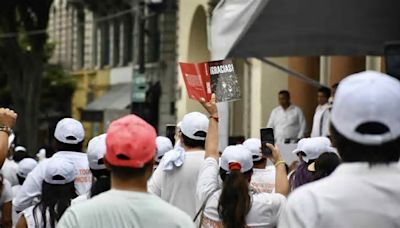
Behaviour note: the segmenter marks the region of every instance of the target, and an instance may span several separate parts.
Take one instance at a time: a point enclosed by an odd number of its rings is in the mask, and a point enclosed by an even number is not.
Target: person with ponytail
[[[236,228],[259,226],[266,227],[276,227],[280,215],[284,208],[289,188],[285,166],[285,162],[281,158],[278,148],[270,144],[266,145],[272,150],[272,154],[269,158],[276,167],[276,174],[275,193],[258,193],[252,190],[249,184],[253,173],[253,161],[251,152],[242,145],[230,146],[225,149],[219,160],[218,143],[218,113],[215,101],[215,95],[213,95],[210,102],[201,102],[210,115],[210,120],[207,138],[206,139],[206,148],[205,159],[200,170],[197,186],[197,198],[204,203],[197,215],[201,215],[201,227],[213,227]],[[220,187],[219,176],[224,183]]]
[[[41,199],[39,203],[26,209],[21,212],[21,216],[16,226],[18,228],[34,228],[38,227],[43,228],[55,228],[59,220],[65,211],[71,204],[71,200],[76,197],[76,191],[74,181],[78,173],[77,172],[74,164],[66,159],[58,158],[53,158],[46,168],[45,173],[45,177],[42,183],[42,188]]]
[[[106,134],[102,134],[91,139],[88,144],[87,153],[88,163],[89,161],[89,167],[93,177],[92,181],[92,185],[90,191],[86,194],[81,195],[76,198],[72,201],[72,205],[83,202],[97,195],[106,191],[110,190],[111,186],[111,181],[110,172],[107,168],[104,162],[104,158],[106,151]]]

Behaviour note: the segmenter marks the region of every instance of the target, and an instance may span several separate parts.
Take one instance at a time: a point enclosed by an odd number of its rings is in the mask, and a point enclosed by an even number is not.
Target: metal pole
[[[302,74],[291,70],[273,62],[265,58],[259,57],[254,57],[264,63],[269,65],[277,69],[290,75],[300,79],[309,84],[315,87],[321,87],[326,85],[321,84],[317,81],[310,78]]]

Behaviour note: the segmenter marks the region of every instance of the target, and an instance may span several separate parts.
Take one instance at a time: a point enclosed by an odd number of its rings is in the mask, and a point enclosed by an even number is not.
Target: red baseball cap
[[[156,151],[156,132],[154,128],[142,119],[135,115],[128,115],[113,122],[112,122],[107,132],[106,141],[106,152],[105,159],[109,164],[113,166],[135,168],[142,168],[145,164],[154,159]]]

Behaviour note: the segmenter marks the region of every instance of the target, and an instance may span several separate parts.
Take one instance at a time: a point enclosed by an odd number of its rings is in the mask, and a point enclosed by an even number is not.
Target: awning
[[[81,110],[81,119],[84,121],[102,121],[104,117],[104,110],[125,110],[130,105],[131,101],[131,95],[132,83],[124,83],[122,84],[117,84],[110,87],[109,91],[102,96],[90,103],[88,105],[85,109]]]
[[[383,55],[384,45],[388,41],[400,40],[400,1],[396,0],[333,0],[304,0],[300,1],[286,0],[251,0],[242,2],[225,0],[218,5],[214,12],[212,20],[212,46],[227,42],[224,40],[231,35],[238,38],[229,47],[225,45],[224,50],[219,50],[218,58],[235,57],[247,57],[300,56],[341,55]],[[236,13],[237,17],[228,22],[224,19],[228,16],[247,8],[252,10],[253,15],[243,22],[243,13]],[[250,1],[253,6],[248,6]],[[224,32],[218,33],[217,29]],[[222,23],[228,23],[225,27]]]

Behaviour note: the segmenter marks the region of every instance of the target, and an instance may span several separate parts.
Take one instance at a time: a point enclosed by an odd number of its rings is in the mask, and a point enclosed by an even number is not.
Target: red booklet
[[[236,100],[240,99],[240,89],[237,77],[235,73],[233,64],[231,60],[223,60],[219,61],[215,61],[199,63],[179,63],[182,73],[188,94],[191,99],[198,100],[204,99],[208,102],[211,98],[211,93],[216,93],[216,102],[223,102]]]

